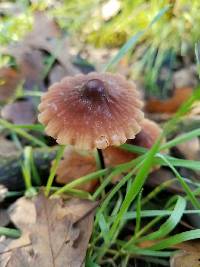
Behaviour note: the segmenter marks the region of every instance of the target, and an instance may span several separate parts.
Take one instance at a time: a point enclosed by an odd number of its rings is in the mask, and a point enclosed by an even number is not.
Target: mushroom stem
[[[97,149],[97,164],[99,169],[105,169],[105,164],[102,151],[101,149]]]

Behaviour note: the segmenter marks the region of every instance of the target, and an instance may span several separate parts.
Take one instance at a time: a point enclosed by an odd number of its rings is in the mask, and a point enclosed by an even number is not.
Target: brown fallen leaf
[[[81,177],[97,170],[96,161],[93,152],[84,151],[80,151],[76,150],[72,147],[68,146],[65,151],[64,156],[64,157],[60,162],[56,172],[57,176],[56,180],[58,183],[65,184],[70,182]],[[94,191],[98,183],[98,180],[94,180],[90,181],[85,184],[79,186],[78,188],[85,191],[92,192]]]
[[[17,240],[6,239],[0,242],[0,267],[18,267],[27,266],[31,267],[36,266],[47,267],[79,267],[83,267],[87,247],[92,229],[94,210],[97,204],[97,203],[85,200],[73,199],[69,200],[65,203],[60,199],[48,199],[41,193],[32,200],[24,198],[19,199],[10,210],[10,216],[11,220],[22,232],[22,236]]]
[[[194,267],[200,267],[200,245],[199,241],[189,241],[176,245],[175,247],[182,250],[178,252],[178,253],[171,257],[170,262],[170,267],[189,267],[187,266]]]
[[[31,48],[22,41],[16,44],[13,44],[3,49],[2,53],[10,55],[14,57],[19,68],[19,71],[22,79],[24,83],[23,85],[26,90],[39,90],[44,91],[45,85],[44,87],[43,75],[44,71],[43,56],[42,52]]]
[[[1,115],[4,119],[9,121],[15,124],[31,124],[35,123],[36,119],[36,112],[34,107],[31,101],[25,100],[23,100],[19,101],[19,100],[15,102],[10,104],[5,105],[1,111]]]
[[[13,69],[8,67],[4,67],[0,69],[0,101],[5,101],[7,100],[14,95],[17,87],[20,82],[21,77],[20,73]]]
[[[180,144],[176,145],[176,147],[178,150],[186,159],[191,160],[199,160],[200,158],[200,143],[198,137],[197,137],[190,140],[184,142]]]
[[[55,64],[51,70],[49,74],[49,78],[50,84],[54,84],[55,82],[59,82],[63,78],[68,75],[68,74],[63,66],[59,65],[60,64]]]
[[[26,35],[24,41],[25,45],[26,45],[34,49],[43,50],[55,57],[66,70],[68,73],[68,75],[73,75],[79,72],[73,65],[71,62],[71,59],[68,53],[69,51],[69,42],[68,38],[63,37],[62,33],[56,22],[54,20],[47,17],[44,12],[36,12],[34,15],[34,23],[32,31]]]
[[[148,100],[145,106],[145,110],[150,113],[175,113],[182,104],[192,95],[193,89],[189,87],[187,89],[187,87],[185,88],[181,88],[175,89],[174,95],[169,99],[164,101],[165,100],[160,100],[152,98],[153,99]]]

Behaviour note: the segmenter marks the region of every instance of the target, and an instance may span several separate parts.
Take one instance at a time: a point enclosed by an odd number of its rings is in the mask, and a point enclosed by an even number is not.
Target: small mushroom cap
[[[38,118],[40,122],[46,126],[46,133],[57,140],[58,144],[69,144],[73,145],[77,148],[84,149],[92,149],[96,148],[103,149],[109,146],[118,146],[126,142],[127,139],[133,139],[137,133],[141,130],[141,125],[144,115],[141,110],[143,105],[138,92],[135,87],[134,83],[127,81],[123,76],[109,73],[90,73],[86,75],[79,74],[73,77],[67,77],[50,87],[48,92],[45,93],[39,106],[40,113]]]
[[[162,131],[160,127],[154,122],[148,119],[144,119],[141,125],[142,129],[136,136],[135,139],[128,139],[126,143],[143,147],[150,149],[156,140],[160,135]],[[112,167],[132,160],[136,158],[137,158],[138,154],[136,153],[132,153],[120,148],[111,146],[102,151],[103,153],[105,164],[108,167],[112,166]]]
[[[61,184],[66,184],[81,177],[96,171],[97,170],[96,161],[93,153],[92,152],[84,151],[78,151],[76,150],[72,147],[68,146],[65,150],[63,159],[60,162],[57,169],[56,174],[57,176],[55,181]],[[88,182],[77,187],[77,188],[85,191],[92,192],[94,191],[98,183],[97,179]]]

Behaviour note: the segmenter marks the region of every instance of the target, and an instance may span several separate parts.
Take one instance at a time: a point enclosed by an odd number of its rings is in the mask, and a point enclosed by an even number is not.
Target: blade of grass
[[[141,224],[141,203],[142,193],[142,189],[141,191],[138,195],[136,206],[136,214],[137,214],[136,218],[135,233],[136,235],[137,233],[138,232],[139,232]]]
[[[162,155],[160,155],[160,158],[164,160],[162,161],[165,161],[171,169],[182,186],[186,193],[189,199],[194,207],[194,208],[199,209],[200,209],[200,205],[199,201],[198,201],[193,193],[187,184],[178,172],[170,162]]]
[[[5,128],[10,130],[13,131],[18,134],[24,138],[28,140],[36,145],[43,147],[49,147],[46,144],[39,140],[22,129],[16,127],[15,125],[8,122],[2,119],[0,119],[0,125],[1,125]]]
[[[175,245],[186,241],[198,239],[200,238],[200,229],[195,229],[197,230],[192,230],[184,232],[177,234],[165,239],[150,247],[150,249],[155,250],[161,250],[172,247]]]
[[[104,71],[107,71],[119,63],[119,61],[123,58],[125,54],[127,54],[129,50],[133,49],[136,44],[138,41],[157,21],[169,10],[170,6],[169,5],[160,10],[150,23],[145,29],[138,32],[125,43],[114,57],[110,60],[106,66],[105,65]]]
[[[52,196],[55,196],[66,192],[67,190],[85,183],[94,179],[96,179],[101,176],[104,175],[110,171],[107,169],[103,169],[85,176],[82,177],[67,184],[54,193]]]
[[[21,232],[19,230],[15,229],[13,229],[5,227],[0,227],[0,236],[6,236],[12,238],[19,238],[21,236]]]
[[[51,171],[50,169],[50,174],[48,178],[46,187],[45,191],[45,195],[48,196],[50,192],[51,188],[56,172],[58,165],[62,157],[64,152],[65,146],[60,146],[57,152],[57,154],[52,166]]]

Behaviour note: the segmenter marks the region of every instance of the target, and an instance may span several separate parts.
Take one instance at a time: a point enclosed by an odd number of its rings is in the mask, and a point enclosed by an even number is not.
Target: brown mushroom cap
[[[91,173],[97,170],[96,161],[93,152],[82,151],[78,151],[76,150],[72,147],[68,146],[65,150],[63,159],[60,162],[57,169],[56,174],[57,174],[56,181],[61,184],[66,184],[81,177]],[[83,191],[93,192],[95,189],[98,183],[98,179],[96,179],[88,182],[79,186],[78,185],[78,189],[85,190]]]
[[[140,125],[144,116],[141,110],[142,106],[142,102],[136,89],[134,83],[127,81],[123,76],[109,73],[91,73],[87,75],[79,74],[73,77],[67,77],[50,87],[48,92],[45,93],[39,106],[40,113],[38,118],[40,122],[46,125],[46,133],[56,139],[59,144],[70,144],[82,149],[92,149],[96,148],[103,149],[111,145],[118,146],[126,142],[127,139],[133,139],[141,129]]]
[[[156,140],[160,135],[162,131],[160,127],[154,122],[148,119],[144,119],[141,125],[142,129],[136,136],[135,139],[128,139],[126,143],[139,146],[142,147],[150,149]],[[138,156],[138,154],[136,153],[132,153],[120,148],[111,146],[103,150],[103,154],[106,167],[107,166],[114,166],[130,161]]]

